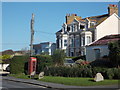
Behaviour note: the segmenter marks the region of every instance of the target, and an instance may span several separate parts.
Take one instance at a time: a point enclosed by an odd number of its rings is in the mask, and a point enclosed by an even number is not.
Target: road
[[[48,88],[41,86],[30,84],[18,82],[10,81],[6,80],[2,80],[2,90],[75,90],[73,89],[78,90],[97,90],[95,89],[100,90],[118,90],[120,89],[116,89],[112,88],[114,89],[110,88],[101,88],[103,89],[99,88],[85,88],[87,89],[83,88],[77,88],[79,89],[75,88],[71,89],[72,88],[58,89],[54,89]],[[1,83],[1,82],[0,81],[0,83]],[[0,88],[0,90],[1,90],[1,89]]]
[[[22,89],[22,90],[25,89],[26,90],[26,89],[32,89],[33,90],[33,89],[39,89],[39,90],[42,90],[43,89],[43,90],[50,90],[50,88],[47,88],[42,86],[34,85],[33,84],[21,83],[21,82],[14,82],[14,81],[2,80],[2,87],[4,90],[9,90],[10,89],[11,90],[11,88],[15,89],[16,90]],[[16,89],[15,88],[16,88]]]
[[[120,90],[116,88],[118,88],[118,85],[106,86],[94,86],[90,87],[92,86],[88,87],[83,87],[79,86],[81,87],[73,86],[67,86],[59,84],[50,84],[49,82],[49,84],[52,88],[53,89],[49,88],[48,88],[41,86],[38,84],[35,85],[35,83],[33,84],[27,84],[30,82],[33,82],[33,80],[27,80],[28,82],[24,82],[24,83],[20,81],[22,80],[17,79],[16,82],[13,78],[9,79],[8,77],[8,79],[4,77],[3,80],[0,76],[0,87],[1,85],[0,89],[1,90],[1,88],[4,88],[2,90],[22,90],[20,89],[25,90],[75,90],[73,89],[78,90],[85,90],[83,89],[88,90],[97,90],[95,89],[100,90]],[[47,82],[46,86],[48,84]],[[41,83],[43,83],[42,81]],[[2,86],[1,84],[2,82]],[[45,82],[44,83],[45,85]]]

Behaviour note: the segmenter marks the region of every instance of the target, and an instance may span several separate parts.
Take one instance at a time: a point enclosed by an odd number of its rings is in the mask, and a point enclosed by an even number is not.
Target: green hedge
[[[27,73],[27,63],[29,59],[29,56],[16,56],[12,58],[10,62],[10,73],[13,74],[26,73]]]
[[[37,73],[39,73],[44,70],[45,67],[52,65],[52,60],[51,56],[47,55],[41,55],[37,56],[33,56],[37,58]]]
[[[89,66],[75,67],[66,67],[62,66],[56,67],[52,66],[50,67],[45,70],[44,69],[45,75],[50,76],[56,76],[71,77],[91,77],[91,78],[95,77],[96,73],[100,72],[104,77],[106,79],[120,79],[120,74],[119,73],[120,69],[116,68],[105,68],[95,67],[93,68]]]
[[[93,67],[104,67],[108,68],[106,67],[112,68],[113,67],[111,62],[109,61],[111,60],[103,60],[105,59],[101,60],[103,59],[100,59],[93,61],[89,64]]]
[[[28,64],[29,56],[15,56],[10,62],[10,73],[13,74],[23,73],[27,74],[28,72]],[[38,56],[32,56],[37,58],[37,67],[36,68],[38,73],[44,70],[45,67],[52,65],[52,60],[51,56],[45,55],[42,55]]]

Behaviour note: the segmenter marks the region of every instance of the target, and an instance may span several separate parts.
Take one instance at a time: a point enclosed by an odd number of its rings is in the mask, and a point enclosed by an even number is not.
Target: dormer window
[[[85,27],[85,25],[80,25],[80,29],[84,29]]]
[[[95,26],[95,22],[91,22],[90,25],[91,26]]]
[[[68,25],[67,27],[67,31],[69,32],[70,31],[70,27]]]

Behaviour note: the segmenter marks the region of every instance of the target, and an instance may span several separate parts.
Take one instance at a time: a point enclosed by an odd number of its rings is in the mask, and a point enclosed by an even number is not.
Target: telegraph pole
[[[32,13],[31,26],[31,35],[30,48],[30,56],[34,55],[33,54],[33,46],[34,34],[34,14]]]

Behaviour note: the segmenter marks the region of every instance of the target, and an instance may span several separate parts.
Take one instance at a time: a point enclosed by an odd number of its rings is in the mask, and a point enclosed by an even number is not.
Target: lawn
[[[79,78],[75,77],[76,78],[70,77],[57,77],[53,76],[55,77],[51,76],[44,76],[44,78],[40,79],[39,81],[49,82],[62,84],[67,85],[82,86],[92,86],[97,85],[95,86],[100,85],[111,85],[118,84],[118,80],[109,80],[105,79],[104,81],[99,82],[95,82],[94,83],[93,78],[85,78],[77,77]],[[10,76],[23,79],[30,79],[29,76],[30,75],[20,74],[11,74],[8,76]],[[36,78],[38,81],[37,77],[39,76],[37,74],[33,79],[34,79]]]
[[[39,80],[42,81],[55,83],[58,83],[68,85],[82,86],[88,86],[101,85],[111,85],[118,84],[118,80],[108,80],[104,79],[106,80],[99,82],[95,82],[94,83],[93,78],[77,78],[63,77],[54,77],[50,76],[46,76],[43,78]]]
[[[10,74],[7,76],[11,76],[17,78],[26,79],[30,79],[29,76],[22,73],[20,74]]]
[[[21,74],[11,74],[7,75],[9,76],[22,79],[30,79],[30,75],[26,75],[23,73],[19,73]],[[36,75],[31,79],[38,79],[38,75]]]

